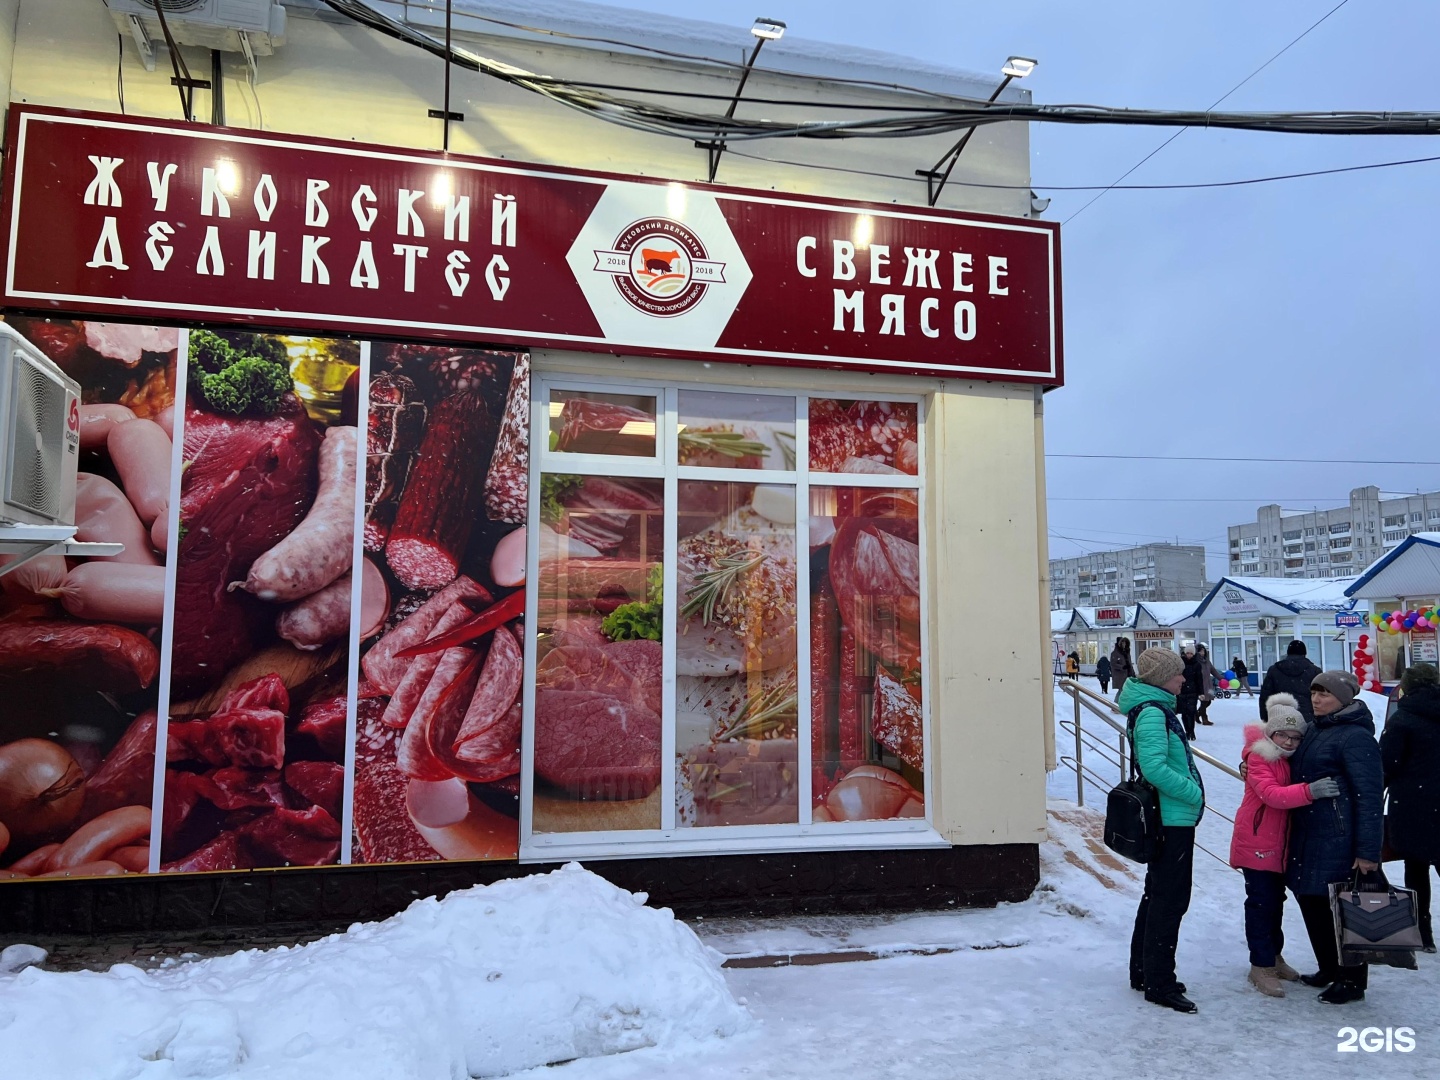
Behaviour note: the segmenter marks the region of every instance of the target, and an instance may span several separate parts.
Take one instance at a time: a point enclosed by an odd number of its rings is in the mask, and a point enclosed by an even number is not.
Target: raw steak
[[[312,804],[321,808],[338,820],[342,814],[344,779],[344,768],[333,762],[302,761],[288,764],[284,770],[284,783],[308,804]]]
[[[298,399],[291,395],[276,414],[267,418],[221,416],[187,406],[184,424],[184,457],[188,464],[183,477],[180,518],[184,531],[177,557],[172,683],[182,695],[214,683],[254,649],[261,629],[273,622],[274,609],[241,590],[230,591],[230,583],[246,580],[251,564],[299,525],[316,495],[319,435]]]
[[[631,641],[598,647],[568,646],[552,650],[537,667],[535,770],[539,777],[581,799],[625,800],[642,798],[651,793],[660,781],[661,722],[660,709],[662,648],[659,642]]]

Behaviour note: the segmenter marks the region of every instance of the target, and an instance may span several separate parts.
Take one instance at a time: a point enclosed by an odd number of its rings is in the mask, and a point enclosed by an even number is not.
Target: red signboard
[[[1101,608],[1096,610],[1096,624],[1113,623],[1120,623],[1125,621],[1125,613],[1123,608],[1113,607],[1109,608]]]
[[[642,179],[180,123],[18,107],[12,109],[5,177],[6,264],[2,302],[6,308],[454,341],[540,345],[596,351],[1057,384],[1062,382],[1058,227],[1053,223]]]

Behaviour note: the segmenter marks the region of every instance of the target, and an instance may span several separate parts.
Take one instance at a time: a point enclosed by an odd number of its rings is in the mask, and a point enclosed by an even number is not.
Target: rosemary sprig
[[[745,707],[733,722],[716,735],[716,741],[725,741],[737,738],[759,738],[794,721],[798,715],[798,693],[795,681],[787,681],[773,686],[748,700]]]
[[[747,550],[716,559],[715,568],[696,574],[694,583],[686,593],[686,602],[680,610],[680,618],[687,618],[698,612],[703,612],[702,625],[708,626],[714,615],[715,608],[725,602],[740,575],[757,567],[768,557],[763,553],[753,554]]]
[[[769,447],[765,444],[747,437],[741,433],[730,431],[687,430],[679,432],[678,441],[680,448],[701,451],[713,451],[727,457],[738,459],[750,456],[768,457]]]
[[[775,435],[787,470],[794,470],[797,462],[796,443],[796,436],[793,432],[781,431],[776,431]]]

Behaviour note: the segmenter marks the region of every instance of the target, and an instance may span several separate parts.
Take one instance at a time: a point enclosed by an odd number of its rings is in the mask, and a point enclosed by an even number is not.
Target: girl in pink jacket
[[[1268,698],[1266,722],[1245,728],[1246,746],[1241,755],[1247,764],[1245,794],[1235,821],[1229,862],[1232,867],[1241,869],[1246,882],[1245,928],[1251,963],[1249,982],[1267,996],[1285,997],[1279,980],[1294,981],[1299,975],[1281,956],[1289,809],[1339,794],[1335,778],[1325,778],[1310,784],[1291,784],[1289,758],[1300,745],[1308,725],[1293,696],[1280,692]]]

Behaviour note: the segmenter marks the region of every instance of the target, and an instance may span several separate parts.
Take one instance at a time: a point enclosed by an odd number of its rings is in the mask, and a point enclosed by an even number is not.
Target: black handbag
[[[1103,841],[1110,850],[1137,863],[1146,864],[1154,860],[1158,852],[1161,830],[1161,818],[1158,792],[1143,776],[1139,769],[1133,736],[1136,716],[1142,705],[1130,713],[1127,734],[1131,747],[1129,762],[1129,778],[1122,781],[1108,793]]]
[[[1362,875],[1358,867],[1347,882],[1329,883],[1328,891],[1341,965],[1352,966],[1366,963],[1416,969],[1415,952],[1423,947],[1418,918],[1418,909],[1413,891],[1391,885],[1381,869]]]

